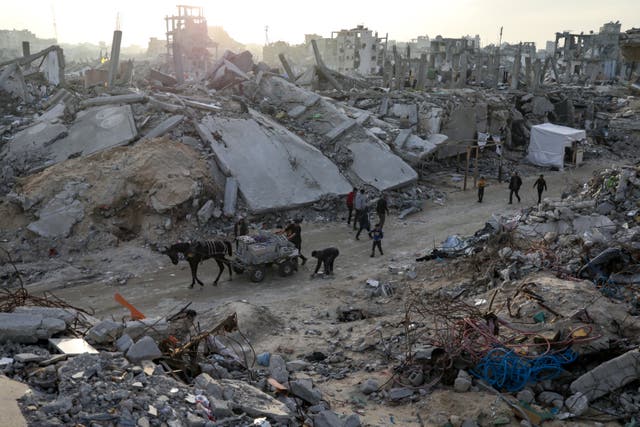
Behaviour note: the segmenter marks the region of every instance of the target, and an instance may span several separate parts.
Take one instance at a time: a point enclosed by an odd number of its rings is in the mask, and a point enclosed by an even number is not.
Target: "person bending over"
[[[324,265],[324,275],[333,275],[333,271],[334,261],[339,254],[339,249],[332,247],[321,250],[312,251],[311,256],[317,259],[317,264],[314,273],[310,276],[314,277],[319,271],[321,265]]]

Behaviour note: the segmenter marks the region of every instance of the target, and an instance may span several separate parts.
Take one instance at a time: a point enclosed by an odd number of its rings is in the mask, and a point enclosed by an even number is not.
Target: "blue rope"
[[[517,355],[514,351],[503,348],[495,348],[486,354],[471,372],[475,376],[499,390],[505,390],[509,392],[518,392],[528,385],[557,377],[563,370],[561,366],[576,361],[577,353],[569,348],[563,352],[540,356],[536,358],[527,358]]]

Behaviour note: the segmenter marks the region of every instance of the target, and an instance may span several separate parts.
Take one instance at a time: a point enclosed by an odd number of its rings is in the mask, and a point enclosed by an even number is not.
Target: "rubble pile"
[[[299,425],[304,421],[311,425],[360,426],[359,417],[355,414],[347,416],[332,412],[327,401],[304,373],[312,365],[302,360],[285,361],[280,355],[266,353],[256,356],[250,344],[239,330],[237,313],[232,313],[208,331],[199,333],[195,322],[196,314],[188,305],[173,315],[163,318],[146,318],[122,322],[96,319],[73,308],[53,307],[44,300],[30,296],[25,290],[2,297],[5,302],[26,301],[36,305],[23,306],[3,305],[8,311],[0,314],[3,318],[0,328],[0,371],[11,378],[27,383],[32,390],[19,401],[28,422],[40,425],[92,424],[99,425],[155,425],[194,426],[217,425]],[[89,330],[78,325],[78,317],[91,324]],[[240,348],[234,345],[244,340]]]

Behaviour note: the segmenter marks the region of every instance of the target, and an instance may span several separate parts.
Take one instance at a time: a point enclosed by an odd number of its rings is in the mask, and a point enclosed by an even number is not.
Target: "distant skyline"
[[[221,26],[237,41],[247,44],[265,44],[265,26],[269,26],[268,35],[270,42],[281,40],[294,44],[303,43],[305,34],[315,33],[329,38],[331,31],[353,28],[360,23],[383,36],[388,33],[390,40],[407,41],[422,35],[452,37],[480,35],[483,46],[497,42],[500,28],[504,27],[503,42],[535,41],[538,49],[544,49],[546,40],[555,40],[555,32],[570,30],[575,33],[597,31],[603,23],[620,20],[623,31],[633,27],[640,27],[640,0],[554,0],[522,1],[502,0],[464,0],[401,2],[373,0],[365,1],[326,0],[316,3],[289,0],[268,2],[252,0],[219,2],[193,0],[185,3],[204,7],[209,26]],[[41,38],[54,38],[54,10],[59,43],[105,42],[109,45],[119,12],[124,46],[135,45],[146,47],[150,37],[164,38],[165,28],[164,16],[176,13],[176,5],[186,2],[171,0],[112,0],[108,2],[91,0],[24,0],[4,2],[0,16],[0,29],[17,30],[28,29]]]

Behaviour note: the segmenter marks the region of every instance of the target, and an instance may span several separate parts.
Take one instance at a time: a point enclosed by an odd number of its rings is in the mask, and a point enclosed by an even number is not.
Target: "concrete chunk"
[[[124,328],[124,324],[110,320],[104,320],[93,327],[87,332],[86,337],[87,340],[95,344],[103,344],[110,343],[116,340]]]
[[[46,318],[40,315],[36,315],[17,313],[0,313],[0,343],[10,341],[18,343],[35,343],[40,339],[49,339],[52,335],[66,330],[66,325],[64,321],[56,318]]]
[[[208,374],[200,374],[195,381],[195,386],[206,391],[208,395],[212,395],[216,399],[220,399],[225,395],[225,400],[229,401],[229,406],[234,409],[241,411],[252,417],[267,417],[276,421],[286,423],[290,421],[293,417],[289,409],[282,403],[265,393],[243,381],[227,379],[215,380],[211,378]]]
[[[335,413],[329,410],[326,410],[321,412],[317,415],[313,417],[313,422],[314,427],[342,427],[343,423]]]
[[[147,318],[145,319],[126,322],[123,332],[121,333],[130,335],[134,340],[144,335],[147,335],[159,339],[167,337],[169,327],[166,318]]]
[[[144,138],[150,139],[162,136],[163,135],[170,131],[178,125],[184,120],[184,115],[175,115],[168,118],[160,123],[144,135]]]
[[[123,334],[116,342],[116,346],[117,350],[123,353],[125,353],[131,346],[134,343],[131,337],[127,334]]]
[[[132,362],[139,362],[143,360],[152,360],[163,356],[155,341],[150,336],[145,336],[133,344],[126,353],[126,357]]]
[[[322,395],[320,391],[316,389],[314,389],[311,380],[304,380],[301,379],[290,382],[290,389],[291,393],[307,402],[312,405],[316,405],[321,401]]]
[[[39,355],[31,353],[20,353],[14,355],[14,360],[17,362],[25,364],[28,363],[33,363],[40,362],[46,359],[46,357],[44,356]]]
[[[198,210],[197,214],[198,220],[200,224],[206,224],[212,216],[215,208],[215,204],[214,204],[213,200],[209,200]]]
[[[74,311],[61,308],[53,307],[27,306],[21,306],[15,308],[13,312],[17,313],[34,315],[38,315],[44,317],[56,318],[65,321],[65,323],[69,324],[77,318],[78,314]]]
[[[81,104],[84,107],[90,107],[107,105],[122,104],[127,104],[143,102],[147,100],[146,96],[142,94],[124,94],[126,95],[106,96],[102,96],[88,99],[83,101]]]
[[[583,393],[591,401],[592,401],[626,385],[627,384],[640,378],[640,349],[634,349],[618,357],[603,363],[580,377],[571,383],[570,388],[573,393]]]
[[[277,381],[282,384],[286,384],[288,382],[289,376],[286,366],[285,360],[279,355],[272,355],[270,359],[269,369],[271,377],[272,377]]]
[[[53,238],[60,237],[65,238],[69,236],[74,225],[84,218],[84,206],[80,201],[74,200],[70,203],[63,199],[56,197],[48,202],[38,213],[38,220],[29,224],[27,228],[31,231],[43,237],[48,237]]]
[[[230,217],[235,215],[237,200],[238,187],[238,183],[236,179],[232,177],[228,177],[225,182],[224,203],[223,207],[225,216]]]

